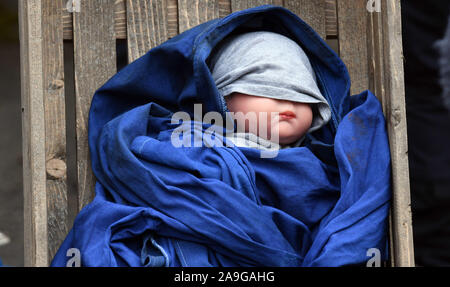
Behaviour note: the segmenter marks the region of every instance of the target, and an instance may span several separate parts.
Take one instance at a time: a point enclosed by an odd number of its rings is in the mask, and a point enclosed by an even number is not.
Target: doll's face
[[[225,97],[229,111],[235,114],[241,112],[242,114],[253,113],[257,115],[256,117],[249,117],[243,118],[235,117],[239,129],[247,132],[251,132],[270,141],[270,135],[274,132],[278,132],[278,144],[290,144],[300,139],[308,130],[312,123],[313,113],[309,104],[269,98],[249,95],[240,93],[233,93]],[[267,129],[267,133],[260,133],[262,126]],[[278,113],[273,117],[271,113]]]

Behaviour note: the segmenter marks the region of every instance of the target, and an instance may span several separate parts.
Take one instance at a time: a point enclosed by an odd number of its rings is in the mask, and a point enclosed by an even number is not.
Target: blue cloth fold
[[[141,264],[145,267],[168,267],[169,265],[170,259],[167,254],[163,247],[158,243],[154,235],[147,235],[144,239],[143,246],[141,252]]]
[[[97,180],[94,200],[79,213],[72,228],[52,262],[52,266],[66,266],[66,249],[76,248],[80,249],[82,266],[337,266],[366,263],[369,248],[379,248],[383,259],[387,259],[387,220],[390,196],[390,153],[381,106],[376,97],[369,91],[350,97],[349,92],[350,83],[346,67],[339,58],[308,25],[287,9],[269,4],[233,13],[224,18],[210,21],[190,29],[155,48],[117,73],[94,94],[89,115],[89,142],[93,171]],[[208,56],[215,45],[229,33],[249,28],[272,31],[288,35],[302,45],[312,64],[322,93],[331,106],[332,120],[319,130],[306,136],[304,146],[280,150],[275,158],[261,158],[259,150],[242,147],[176,147],[171,144],[171,136],[179,125],[171,122],[172,114],[183,110],[193,117],[194,103],[203,103],[203,112],[214,111],[225,112],[226,108],[215,86],[208,68]],[[192,130],[196,137],[211,125],[199,122],[200,130]],[[216,140],[225,140],[218,134]]]

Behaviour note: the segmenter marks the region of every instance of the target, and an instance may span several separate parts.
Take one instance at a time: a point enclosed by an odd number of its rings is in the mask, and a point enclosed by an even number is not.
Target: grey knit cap
[[[280,34],[266,31],[255,31],[231,36],[225,40],[211,58],[211,66],[212,76],[221,95],[225,97],[233,92],[237,92],[251,95],[313,104],[317,107],[309,132],[319,129],[331,119],[331,111],[329,105],[318,88],[314,71],[308,58],[302,48],[294,41]]]

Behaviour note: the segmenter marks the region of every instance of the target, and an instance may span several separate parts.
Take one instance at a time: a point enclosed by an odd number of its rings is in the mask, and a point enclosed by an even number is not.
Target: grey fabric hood
[[[211,68],[212,76],[221,95],[225,97],[234,92],[238,92],[258,96],[292,101],[312,104],[314,115],[309,132],[317,130],[326,124],[331,119],[331,111],[328,103],[321,93],[317,85],[315,73],[307,56],[301,47],[294,41],[280,34],[268,31],[255,31],[233,35],[225,40],[211,57]]]

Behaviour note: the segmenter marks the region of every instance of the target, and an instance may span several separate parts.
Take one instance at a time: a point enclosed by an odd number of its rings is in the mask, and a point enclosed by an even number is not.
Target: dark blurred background
[[[441,72],[439,61],[442,56],[436,44],[444,37],[450,12],[450,0],[402,0],[403,54],[404,54],[405,88],[410,176],[413,227],[416,263],[421,266],[450,266],[450,117],[450,113],[443,101],[443,88],[440,82]],[[443,51],[449,51],[450,47],[446,47]]]
[[[20,85],[20,52],[18,28],[18,0],[0,0],[0,123],[0,257],[4,265],[15,266],[23,266],[23,207],[22,184],[22,159]]]

